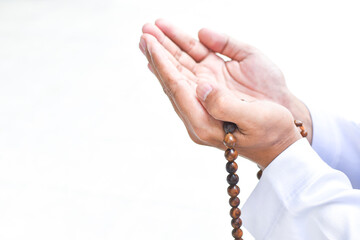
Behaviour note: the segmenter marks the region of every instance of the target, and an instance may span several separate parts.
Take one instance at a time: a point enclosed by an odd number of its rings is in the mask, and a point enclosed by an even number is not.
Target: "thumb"
[[[208,48],[213,51],[224,55],[232,59],[237,61],[241,61],[245,58],[255,50],[255,48],[249,45],[235,40],[227,35],[218,33],[209,29],[204,28],[199,31],[198,35],[200,42]]]
[[[224,89],[220,89],[214,84],[210,84],[206,82],[200,82],[197,87],[196,92],[199,99],[204,107],[210,115],[219,120],[224,121],[229,121],[238,124],[243,125],[240,123],[248,121],[252,114],[250,107],[250,103],[238,98],[229,92]]]

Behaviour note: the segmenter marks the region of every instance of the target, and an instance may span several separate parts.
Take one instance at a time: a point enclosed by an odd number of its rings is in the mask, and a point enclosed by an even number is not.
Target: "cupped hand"
[[[310,114],[305,104],[292,94],[287,87],[284,76],[278,67],[262,53],[253,46],[240,42],[224,34],[217,33],[208,29],[204,29],[200,30],[198,35],[199,41],[191,37],[173,25],[164,20],[158,20],[155,25],[147,24],[143,27],[143,32],[153,35],[163,46],[178,62],[178,68],[185,72],[189,71],[196,76],[208,77],[214,75],[217,77],[217,81],[224,82],[227,87],[231,89],[233,93],[239,92],[239,95],[245,94],[260,99],[273,101],[286,107],[296,119],[302,120],[308,132],[307,140],[312,143],[312,122]],[[228,57],[231,61],[225,61],[214,53],[219,53]]]
[[[262,164],[270,155],[274,158],[274,154],[267,153],[268,157],[254,155],[256,150],[265,149],[266,144],[276,145],[274,139],[267,141],[258,137],[268,133],[276,134],[254,126],[260,125],[262,119],[268,123],[269,129],[275,129],[271,123],[269,114],[273,114],[279,111],[279,116],[287,116],[285,123],[292,122],[293,118],[286,109],[275,104],[257,100],[255,99],[270,99],[268,92],[274,89],[273,83],[277,86],[279,92],[284,93],[271,100],[281,101],[281,96],[287,94],[287,89],[281,72],[256,49],[248,45],[236,42],[230,38],[205,29],[199,32],[200,42],[190,37],[165,21],[159,20],[156,25],[146,24],[143,28],[143,35],[140,42],[140,48],[147,57],[149,62],[149,68],[158,78],[179,116],[183,121],[193,141],[200,144],[209,145],[223,149],[222,140],[223,135],[222,121],[231,121],[228,114],[224,109],[233,102],[240,103],[241,98],[245,100],[241,106],[247,108],[251,105],[258,117],[244,120],[243,116],[233,115],[241,118],[234,118],[233,122],[237,123],[241,130],[237,135],[242,139],[239,151],[242,155]],[[204,84],[209,84],[214,92],[221,93],[213,105],[206,105],[204,99],[208,93],[202,91]],[[227,62],[215,54],[216,51],[233,59]],[[293,123],[286,127],[286,130],[294,129]],[[296,138],[296,131],[289,131],[294,133],[292,140]],[[218,112],[211,110],[215,105]],[[287,145],[282,143],[279,149]],[[267,78],[272,80],[266,83]],[[198,95],[195,91],[198,87]]]

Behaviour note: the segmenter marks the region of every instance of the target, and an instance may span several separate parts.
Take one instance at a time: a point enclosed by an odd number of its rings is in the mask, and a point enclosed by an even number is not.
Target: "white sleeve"
[[[312,147],[327,164],[332,167],[345,173],[350,180],[354,188],[360,189],[360,125],[340,117],[319,111],[311,111],[311,115],[313,123],[313,136]]]
[[[353,189],[345,174],[328,166],[311,147],[306,139],[301,139],[296,142],[278,156],[264,171],[260,181],[242,208],[242,216],[245,228],[258,240],[271,240],[314,239],[318,240],[327,239],[360,239],[360,190]]]

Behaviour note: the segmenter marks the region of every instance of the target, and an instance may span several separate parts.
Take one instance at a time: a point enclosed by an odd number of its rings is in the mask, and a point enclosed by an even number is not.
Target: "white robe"
[[[337,240],[360,239],[360,126],[352,122],[334,116],[313,112],[312,116],[313,122],[313,141],[312,148],[306,139],[302,139],[296,142],[278,156],[264,171],[260,181],[242,208],[242,217],[245,227],[257,240],[270,239],[282,240],[301,239],[319,240],[326,239]]]

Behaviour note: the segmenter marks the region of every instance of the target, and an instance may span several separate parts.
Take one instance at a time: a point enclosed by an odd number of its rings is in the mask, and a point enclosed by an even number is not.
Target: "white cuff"
[[[242,216],[245,228],[257,239],[268,239],[280,218],[288,208],[293,200],[300,192],[318,176],[328,171],[335,171],[326,165],[311,147],[307,140],[303,138],[294,143],[283,152],[275,159],[269,165],[264,171],[260,181],[242,208]]]

